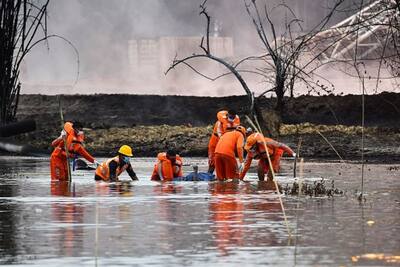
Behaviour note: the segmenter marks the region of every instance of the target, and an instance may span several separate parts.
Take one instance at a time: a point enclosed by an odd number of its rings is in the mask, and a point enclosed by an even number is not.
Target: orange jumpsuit
[[[152,175],[151,180],[155,180],[157,181],[161,180],[166,181],[171,181],[176,177],[181,177],[183,176],[182,169],[182,165],[183,163],[181,157],[177,154],[175,162],[173,162],[167,158],[166,152],[162,152],[157,155],[157,162],[154,167]]]
[[[214,125],[213,131],[208,145],[208,151],[209,167],[214,169],[215,165],[215,149],[219,140],[219,139],[225,132],[233,130],[238,126],[240,125],[240,118],[236,115],[235,119],[231,122],[232,121],[229,121],[227,116],[228,112],[224,110],[223,111],[219,111],[217,114],[217,121]]]
[[[59,137],[52,142],[52,146],[55,147],[51,155],[50,162],[51,180],[66,181],[68,180],[67,159],[65,149],[63,137]],[[73,158],[79,155],[83,157],[87,160],[92,163],[94,162],[94,158],[86,151],[82,144],[84,139],[83,135],[76,134],[71,122],[65,122],[64,129],[66,133],[66,137],[67,148],[69,152],[69,159]]]
[[[255,133],[252,135],[256,135],[256,139],[257,141],[253,147],[248,151],[243,170],[240,174],[240,178],[243,179],[250,167],[253,158],[259,159],[258,168],[259,177],[263,178],[269,171],[269,166],[267,156],[265,149],[263,137],[267,146],[271,161],[274,172],[279,172],[280,166],[280,161],[282,156],[284,152],[288,153],[292,157],[294,153],[287,145],[278,142],[270,138],[266,138],[261,133]]]
[[[235,153],[237,153],[240,163],[244,162],[243,161],[243,151],[244,135],[239,131],[232,131],[224,134],[220,139],[216,147],[215,152],[215,161],[216,175],[218,179],[222,180],[228,178],[239,178],[238,168],[235,156]]]

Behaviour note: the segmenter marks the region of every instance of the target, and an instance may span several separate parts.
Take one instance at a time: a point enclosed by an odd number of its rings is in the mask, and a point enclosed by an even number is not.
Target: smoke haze
[[[180,38],[190,37],[199,38],[205,33],[205,19],[199,15],[199,6],[204,0],[52,0],[49,7],[48,22],[48,33],[60,35],[71,41],[79,52],[79,79],[74,86],[78,68],[77,58],[74,49],[65,41],[55,38],[50,39],[47,44],[43,43],[34,48],[26,58],[22,70],[21,78],[23,86],[21,93],[63,94],[70,93],[90,94],[95,93],[164,94],[219,96],[244,93],[239,84],[233,77],[226,77],[214,82],[205,79],[182,66],[164,76],[165,71],[176,55],[180,57],[190,55],[191,48],[198,50],[198,46],[191,45],[189,50],[181,49],[164,53],[165,49],[162,45],[167,38],[174,37],[177,48],[183,42]],[[212,19],[212,35],[224,37],[224,43],[228,43],[232,40],[233,46],[230,57],[237,59],[263,52],[262,47],[241,0],[209,0],[207,6]],[[309,0],[285,1],[296,13],[299,18],[304,20],[303,27],[310,28],[323,18],[334,1],[330,0],[319,1]],[[160,60],[148,72],[143,63],[142,50],[137,50],[135,41],[152,40],[155,46],[154,51],[161,51],[153,58]],[[343,74],[334,72],[330,78],[338,83],[337,92],[358,93],[358,82],[354,80],[354,85],[349,86],[349,78],[343,83]],[[208,61],[196,63],[204,73],[215,77],[225,71],[222,67]],[[261,78],[250,75],[245,76],[254,91],[261,92],[270,86],[265,84]],[[275,11],[272,15],[272,19],[279,22],[286,15]],[[350,15],[343,12],[338,14],[332,22],[337,22]],[[266,2],[269,9],[282,2],[278,0]],[[216,53],[228,53],[225,48]]]

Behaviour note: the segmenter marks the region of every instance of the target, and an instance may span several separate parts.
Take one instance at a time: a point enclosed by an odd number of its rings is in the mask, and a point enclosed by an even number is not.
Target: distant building
[[[154,86],[168,88],[173,85],[178,84],[180,79],[186,79],[193,76],[193,71],[187,68],[180,68],[179,72],[171,72],[166,78],[164,73],[172,63],[175,58],[182,58],[191,55],[195,53],[200,54],[205,52],[199,46],[201,42],[201,37],[161,37],[157,39],[130,40],[128,48],[129,68],[129,78],[132,82],[141,84],[146,83]],[[234,58],[234,50],[233,39],[229,37],[213,37],[210,37],[210,49],[215,56],[223,58]],[[193,60],[193,65],[201,71],[203,67],[210,70],[210,66],[209,62],[205,62],[198,60]],[[186,75],[190,71],[190,76]]]

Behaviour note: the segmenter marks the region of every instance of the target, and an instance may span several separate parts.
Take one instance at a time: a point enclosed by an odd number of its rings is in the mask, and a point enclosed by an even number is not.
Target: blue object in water
[[[215,175],[207,172],[200,172],[196,174],[197,173],[193,172],[184,177],[178,177],[174,178],[174,181],[211,181],[215,180]]]

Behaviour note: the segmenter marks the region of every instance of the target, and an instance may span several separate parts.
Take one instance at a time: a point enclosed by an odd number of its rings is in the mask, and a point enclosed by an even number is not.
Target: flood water
[[[165,183],[151,182],[149,178],[153,164],[151,159],[133,159],[132,164],[141,181],[116,185],[93,182],[93,171],[77,171],[73,173],[74,187],[70,189],[67,185],[50,185],[49,160],[36,158],[0,157],[0,265],[48,266],[254,266],[258,265],[283,266],[400,266],[400,165],[365,165],[365,180],[366,202],[360,204],[355,197],[355,190],[360,189],[361,179],[361,165],[337,163],[304,163],[304,177],[334,179],[336,187],[345,190],[344,196],[316,198],[284,196],[283,201],[292,234],[289,238],[278,196],[257,183],[254,173],[250,174],[250,183],[185,182]],[[292,175],[292,161],[283,161],[283,171],[278,180],[284,184]],[[186,163],[197,164],[201,172],[206,169],[207,159],[185,159]],[[129,177],[125,173],[120,179],[128,181]],[[191,171],[188,165],[186,172]]]

